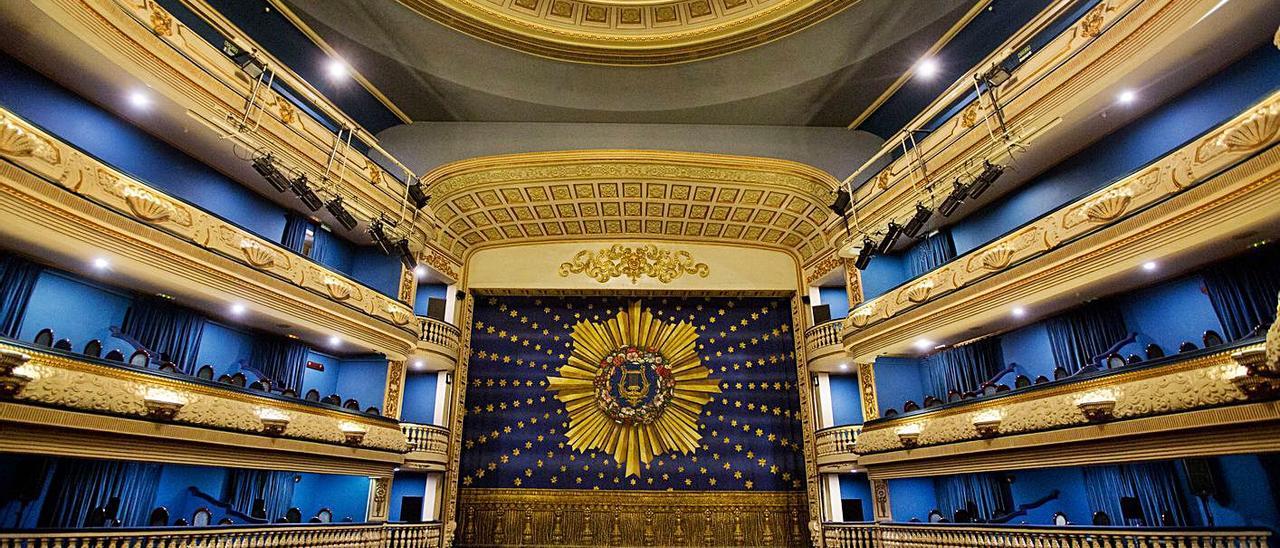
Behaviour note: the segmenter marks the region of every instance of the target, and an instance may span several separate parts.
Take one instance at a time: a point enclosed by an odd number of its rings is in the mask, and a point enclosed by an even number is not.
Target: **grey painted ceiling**
[[[972,0],[864,0],[827,20],[773,42],[720,57],[674,65],[628,67],[581,64],[538,57],[473,38],[421,16],[393,0],[285,0],[294,11],[411,118],[423,121],[515,122],[583,122],[805,126],[845,126],[880,95],[971,7]]]

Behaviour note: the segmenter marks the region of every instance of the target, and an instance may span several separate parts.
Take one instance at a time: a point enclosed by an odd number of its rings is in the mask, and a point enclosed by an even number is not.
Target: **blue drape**
[[[223,487],[222,500],[232,509],[246,515],[253,515],[254,500],[260,499],[264,500],[266,513],[264,519],[269,522],[285,515],[291,504],[295,484],[294,473],[289,472],[247,469],[230,469]]]
[[[949,230],[944,228],[933,233],[920,240],[914,245],[904,252],[904,257],[907,279],[912,279],[929,272],[950,261],[956,257],[956,250]]]
[[[53,461],[47,457],[31,455],[10,455],[4,460],[8,470],[0,471],[0,529],[28,529],[36,527],[41,508],[36,502],[43,500],[49,486]]]
[[[120,330],[135,339],[153,352],[166,354],[181,371],[190,375],[194,370],[203,330],[206,321],[203,316],[166,300],[150,297],[141,297],[134,300],[127,311]]]
[[[17,336],[29,301],[42,269],[42,267],[19,256],[10,254],[0,254],[0,335],[11,337]]]
[[[1267,326],[1274,320],[1277,302],[1277,295],[1280,291],[1280,253],[1275,249],[1262,248],[1235,259],[1211,266],[1204,270],[1203,278],[1209,299],[1228,339],[1233,340],[1246,336],[1258,325]]]
[[[302,342],[272,336],[260,335],[254,339],[251,351],[250,365],[265,377],[271,380],[273,388],[289,389],[300,393],[308,349]]]
[[[161,468],[160,464],[114,461],[66,460],[56,462],[48,495],[42,509],[38,526],[58,528],[76,528],[85,526],[85,520],[95,508],[108,506],[114,497],[120,501],[114,517],[125,527],[147,526],[160,480]]]
[[[1111,300],[1093,302],[1046,320],[1045,324],[1049,337],[1055,364],[1073,373],[1089,363],[1096,356],[1105,352],[1128,335],[1127,329],[1121,313]]]
[[[1114,525],[1133,525],[1137,523],[1125,523],[1123,510],[1120,500],[1125,497],[1135,497],[1141,505],[1145,526],[1161,526],[1161,514],[1167,512],[1173,517],[1172,526],[1186,526],[1187,521],[1184,501],[1178,489],[1174,464],[1166,462],[1087,467],[1082,470],[1091,511],[1105,511]]]
[[[939,511],[949,520],[953,519],[956,511],[964,509],[971,511],[971,517],[977,521],[989,521],[994,517],[1009,513],[1012,501],[1009,490],[996,475],[987,473],[979,473],[937,477],[933,479]]]
[[[1004,367],[1002,349],[998,338],[987,338],[966,345],[945,349],[928,357],[923,360],[926,388],[932,396],[945,399],[949,388],[961,392],[977,390],[981,384],[987,381]]]
[[[286,220],[280,244],[296,253],[302,253],[306,236],[307,229],[313,229],[314,223],[308,219],[299,215],[290,212],[286,216]]]

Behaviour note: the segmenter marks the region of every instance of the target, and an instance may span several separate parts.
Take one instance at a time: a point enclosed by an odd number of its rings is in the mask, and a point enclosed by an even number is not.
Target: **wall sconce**
[[[896,433],[901,444],[907,448],[912,448],[917,447],[922,428],[919,424],[911,424],[898,429]]]
[[[367,429],[359,425],[345,422],[340,425],[340,429],[344,436],[346,445],[360,445],[367,433]]]
[[[974,416],[973,420],[973,424],[980,437],[987,438],[993,437],[999,433],[999,429],[1002,421],[1002,417],[998,411],[980,413]]]
[[[1265,351],[1261,350],[1234,352],[1231,357],[1237,363],[1226,368],[1226,378],[1250,400],[1271,398],[1280,392],[1280,376],[1265,369]]]
[[[180,410],[185,406],[186,402],[178,396],[178,394],[172,391],[159,389],[152,389],[147,391],[144,397],[144,403],[148,417],[161,420],[172,420]]]
[[[1101,390],[1094,392],[1088,393],[1075,403],[1078,408],[1089,422],[1100,422],[1112,419],[1114,416],[1113,412],[1116,404],[1116,399],[1113,392],[1109,390]]]
[[[25,370],[25,365],[31,357],[21,352],[7,351],[0,351],[0,397],[10,398],[15,396],[34,378],[19,369]]]
[[[268,435],[275,436],[283,435],[290,421],[287,415],[274,409],[264,409],[259,412],[259,418],[263,427],[263,432]]]

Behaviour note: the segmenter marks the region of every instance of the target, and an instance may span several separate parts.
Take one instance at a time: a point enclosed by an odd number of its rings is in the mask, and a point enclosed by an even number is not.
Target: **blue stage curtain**
[[[3,460],[3,466],[8,468],[0,473],[0,529],[28,529],[37,527],[40,509],[36,502],[42,501],[48,490],[54,461],[44,456],[28,455],[8,455]]]
[[[17,337],[29,301],[39,276],[42,271],[42,267],[19,256],[0,252],[0,336]]]
[[[1268,326],[1275,318],[1277,296],[1280,291],[1280,253],[1275,249],[1264,248],[1234,259],[1208,267],[1204,270],[1203,277],[1207,294],[1228,339],[1235,340],[1246,336],[1257,326]]]
[[[267,335],[259,335],[254,340],[251,351],[250,366],[266,378],[271,380],[273,389],[291,389],[296,392],[300,392],[307,359],[308,347],[301,342]]]
[[[314,223],[308,219],[299,215],[292,213],[288,213],[281,240],[281,244],[285,247],[297,253],[301,254],[305,243],[306,233],[308,229],[313,229],[314,234]]]
[[[962,392],[977,390],[981,384],[987,381],[1004,368],[1002,349],[998,338],[987,338],[972,343],[943,350],[922,360],[926,386],[931,395],[944,399],[950,388]]]
[[[1155,463],[1142,463],[1088,467],[1082,470],[1091,511],[1102,511],[1107,513],[1114,525],[1137,525],[1137,521],[1125,523],[1121,497],[1135,497],[1141,506],[1144,520],[1141,525],[1152,526],[1161,526],[1161,514],[1167,512],[1174,518],[1170,526],[1187,526],[1187,519],[1184,501],[1178,488],[1174,464],[1167,462]]]
[[[962,474],[934,478],[934,485],[939,510],[947,520],[954,520],[955,512],[962,509],[971,511],[971,517],[976,521],[985,522],[1009,512],[1011,505],[1011,495],[1007,487],[1002,485],[998,476],[988,473]]]
[[[121,327],[122,332],[132,337],[152,352],[166,354],[169,358],[182,372],[190,374],[194,371],[198,352],[206,319],[201,315],[163,299],[151,297],[139,297],[134,300],[127,311]]]
[[[114,516],[125,527],[147,526],[160,480],[161,468],[160,464],[116,461],[99,461],[64,459],[54,465],[52,481],[39,520],[39,527],[66,528],[85,527],[85,521],[96,508],[108,506],[112,499],[119,499],[119,506]]]
[[[264,500],[265,512],[264,520],[270,522],[284,516],[291,504],[295,483],[294,478],[296,474],[289,472],[248,469],[230,469],[223,487],[222,500],[231,509],[246,515],[253,515],[254,500],[260,499]]]
[[[1072,374],[1091,362],[1094,357],[1105,352],[1129,334],[1122,315],[1111,300],[1093,302],[1046,320],[1045,324],[1050,340],[1054,363]]]
[[[949,230],[944,228],[929,235],[919,241],[904,253],[905,262],[908,280],[929,272],[950,261],[956,257],[956,250]]]

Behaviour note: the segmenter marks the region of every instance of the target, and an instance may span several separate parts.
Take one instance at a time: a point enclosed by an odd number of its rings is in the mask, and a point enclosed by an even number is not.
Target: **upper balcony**
[[[842,363],[847,365],[847,355],[840,338],[844,323],[844,319],[835,319],[809,328],[805,332],[806,357],[810,371],[836,371]]]
[[[1019,305],[1046,315],[1068,307],[1084,298],[1126,290],[1145,282],[1133,274],[1141,263],[1156,256],[1172,270],[1187,269],[1224,257],[1234,249],[1220,243],[1249,233],[1265,238],[1280,232],[1280,187],[1271,183],[1280,171],[1280,153],[1275,146],[1280,139],[1280,94],[1273,94],[1225,123],[1195,138],[1156,161],[1092,193],[1028,223],[874,299],[863,302],[850,312],[842,337],[850,354],[861,361],[878,354],[908,354],[912,344],[923,339],[941,342],[970,339],[979,331],[992,332],[1011,325],[1010,308]]]
[[[110,256],[113,273],[133,288],[183,297],[185,301],[216,311],[238,301],[254,312],[247,321],[272,332],[287,328],[306,341],[325,341],[337,333],[356,348],[381,353],[392,359],[405,359],[416,345],[417,324],[410,307],[190,204],[167,195],[86,154],[7,111],[0,108],[0,199],[0,208],[10,214],[0,231],[16,244],[67,270],[78,271],[91,257]]]
[[[321,524],[278,524],[251,526],[162,527],[59,530],[37,530],[14,532],[0,532],[0,546],[15,548],[103,546],[126,546],[140,548],[155,548],[185,546],[234,546],[238,548],[344,548],[354,547],[436,548],[441,545],[444,533],[441,522],[424,523],[343,523]]]
[[[100,459],[106,446],[115,458],[233,467],[249,462],[269,468],[325,473],[387,475],[404,460],[405,437],[395,420],[321,403],[196,377],[6,340],[0,342],[0,420],[6,433],[6,450]]]
[[[816,461],[820,472],[846,472],[852,469],[857,462],[856,441],[861,429],[861,425],[846,425],[820,429],[815,432],[815,449]]]
[[[977,546],[1034,546],[1039,548],[1120,547],[1185,547],[1212,548],[1265,548],[1272,533],[1262,528],[1154,528],[1067,526],[1050,526],[919,523],[823,523],[822,528],[823,545],[829,548],[911,548],[925,546],[933,548],[967,548]]]
[[[411,469],[433,471],[444,471],[448,458],[449,433],[447,428],[435,425],[407,423],[401,423],[401,428],[407,440],[409,451],[405,458],[405,467]]]
[[[1256,338],[1239,343],[1188,352],[1131,365],[1115,364],[1100,370],[1083,372],[1059,379],[865,422],[855,444],[860,465],[873,467],[877,476],[887,478],[1013,469],[1030,465],[1037,467],[1111,463],[1146,458],[1179,458],[1217,454],[1272,451],[1280,448],[1280,410],[1266,399],[1274,398],[1280,385],[1264,362],[1262,341]]]
[[[460,345],[460,331],[458,327],[443,321],[423,316],[416,316],[420,326],[418,343],[412,359],[422,360],[421,370],[440,371],[453,370],[457,362]]]

